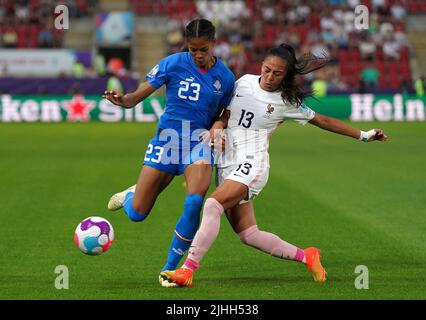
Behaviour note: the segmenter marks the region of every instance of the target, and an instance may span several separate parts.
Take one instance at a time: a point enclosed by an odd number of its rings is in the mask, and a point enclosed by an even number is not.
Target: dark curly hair
[[[285,77],[281,85],[282,95],[283,101],[300,106],[307,97],[312,97],[313,93],[312,90],[305,90],[297,83],[296,78],[297,75],[304,75],[319,69],[325,66],[329,60],[325,53],[319,57],[309,53],[305,54],[297,60],[294,47],[284,43],[268,50],[265,56],[265,59],[271,56],[276,56],[286,61],[287,68]]]

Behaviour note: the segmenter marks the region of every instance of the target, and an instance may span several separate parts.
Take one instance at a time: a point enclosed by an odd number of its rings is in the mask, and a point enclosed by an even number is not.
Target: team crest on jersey
[[[275,109],[274,108],[271,104],[268,104],[266,108],[267,109],[265,114],[264,117],[265,118],[270,118],[271,115]]]
[[[151,78],[152,78],[158,73],[159,69],[159,65],[158,64],[146,75]]]
[[[216,80],[213,85],[216,90],[213,92],[221,94],[222,93],[221,90],[222,85],[220,81],[218,80]]]

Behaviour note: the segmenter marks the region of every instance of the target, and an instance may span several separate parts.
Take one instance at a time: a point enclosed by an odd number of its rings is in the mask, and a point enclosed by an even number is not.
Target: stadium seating
[[[244,3],[248,17],[242,14],[237,23],[233,18],[228,21],[217,19],[216,23],[220,34],[226,34],[224,38],[232,49],[236,41],[242,41],[229,25],[236,25],[242,26],[248,18],[252,34],[251,44],[244,43],[247,50],[241,51],[237,54],[244,55],[245,66],[233,71],[236,73],[259,72],[262,54],[257,54],[278,43],[284,41],[292,43],[300,53],[312,48],[315,37],[321,37],[323,20],[326,13],[335,9],[335,7],[322,3],[307,5],[309,11],[306,16],[300,15],[300,9],[287,0],[267,1],[260,1],[246,0]],[[384,88],[395,88],[410,77],[410,68],[409,63],[410,55],[409,48],[405,46],[400,46],[398,63],[390,61],[386,62],[389,58],[382,48],[385,40],[377,40],[381,24],[390,23],[394,29],[404,35],[405,23],[391,14],[393,5],[402,4],[404,9],[409,12],[418,11],[426,12],[426,1],[406,0],[402,1],[394,0],[387,1],[384,8],[375,8],[371,0],[362,1],[371,10],[376,10],[379,16],[376,31],[376,50],[374,56],[374,66],[381,74],[379,85]],[[346,31],[346,35],[349,39],[345,47],[336,47],[336,43],[322,43],[332,57],[336,58],[340,65],[340,77],[350,88],[357,85],[364,65],[359,48],[359,37],[361,32],[354,32]],[[182,23],[197,15],[197,9],[201,8],[200,3],[188,0],[159,1],[153,0],[130,0],[132,7],[137,14],[165,14],[172,20],[178,20]],[[198,15],[205,16],[210,12],[198,11]],[[232,66],[232,54],[227,62]],[[221,1],[223,6],[230,1]],[[269,16],[264,12],[269,9],[273,9],[268,12]],[[350,10],[342,6],[342,10]],[[333,19],[337,22],[336,14]],[[180,47],[175,45],[173,50]]]
[[[1,5],[7,17],[3,22],[0,28],[2,39],[0,40],[4,40],[4,33],[7,31],[15,35],[16,41],[6,46],[12,48],[30,48],[45,47],[58,48],[62,46],[63,38],[63,31],[55,28],[54,29],[52,16],[56,6],[64,2],[55,0],[50,1],[34,0],[20,1],[27,4],[23,7],[11,0],[2,2]],[[90,4],[87,0],[76,0],[73,2],[66,2],[71,18],[77,18],[86,16],[91,14],[90,9],[96,6],[97,0],[90,0]],[[5,45],[4,41],[1,41]]]
[[[182,33],[181,26],[194,17],[203,16],[213,19],[218,29],[220,40],[228,45],[230,54],[223,58],[238,76],[246,72],[259,73],[262,56],[267,48],[282,42],[291,43],[297,50],[298,54],[323,48],[339,63],[340,78],[343,83],[352,88],[358,84],[365,62],[358,46],[364,31],[350,29],[353,20],[348,24],[347,17],[354,10],[346,6],[336,7],[325,1],[307,1],[297,6],[293,0],[238,0],[234,1],[180,0],[128,0],[129,8],[137,15],[162,15],[168,17],[170,23],[176,22]],[[426,0],[387,0],[383,8],[376,8],[371,0],[361,2],[371,10],[376,12],[378,17],[373,23],[374,27],[368,31],[376,46],[373,56],[374,67],[379,71],[379,87],[393,89],[411,77],[410,62],[411,53],[408,45],[399,43],[395,38],[388,39],[389,34],[382,33],[385,24],[401,36],[405,36],[405,23],[403,17],[407,14],[426,13]],[[18,17],[18,4],[11,0],[5,0],[1,5],[9,18],[0,26],[3,40],[8,36],[7,41],[0,41],[1,45],[14,48],[61,47],[63,42],[63,32],[54,28],[51,19],[46,19],[46,12],[51,11],[58,1],[27,0],[28,18]],[[94,14],[93,6],[97,4],[98,0],[75,0],[70,14],[76,18]],[[384,46],[386,41],[398,42],[395,52],[400,55],[397,59],[389,56],[389,52]],[[204,9],[208,6],[216,5],[223,14],[214,14]],[[172,43],[169,53],[181,48],[180,44]],[[336,37],[336,30],[342,34],[342,44]],[[232,6],[239,2],[244,4],[237,9]]]

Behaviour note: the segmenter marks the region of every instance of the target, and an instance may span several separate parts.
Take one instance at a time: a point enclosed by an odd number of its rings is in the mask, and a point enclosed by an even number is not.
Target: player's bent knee
[[[221,215],[224,211],[224,209],[222,205],[217,199],[210,197],[205,202],[204,207],[203,214],[210,212],[219,212]]]

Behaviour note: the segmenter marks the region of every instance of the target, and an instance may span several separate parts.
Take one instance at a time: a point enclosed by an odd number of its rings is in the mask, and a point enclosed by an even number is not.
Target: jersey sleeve
[[[167,82],[167,68],[169,63],[169,59],[167,57],[163,59],[146,75],[146,79],[149,84],[150,84],[156,89],[160,88],[163,85]]]
[[[304,125],[312,119],[314,118],[315,114],[315,112],[304,104],[302,104],[298,107],[292,107],[288,110],[285,113],[284,118],[287,119],[292,119],[303,125]]]

